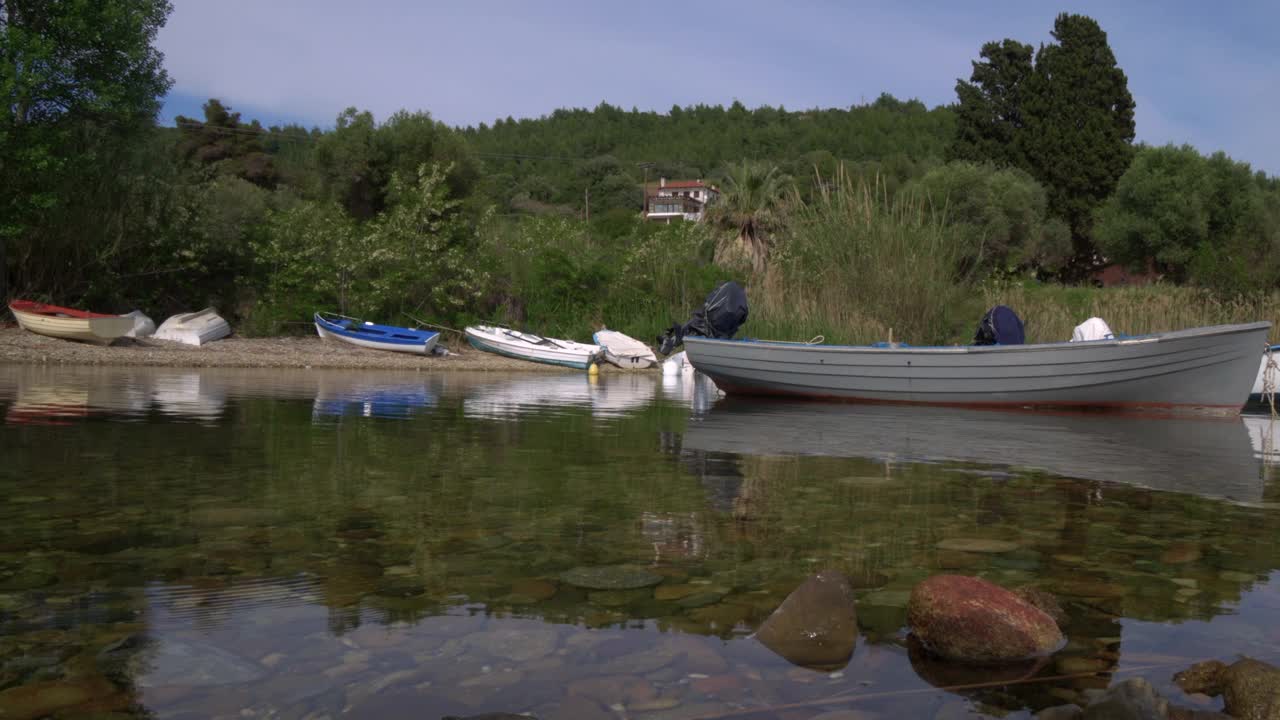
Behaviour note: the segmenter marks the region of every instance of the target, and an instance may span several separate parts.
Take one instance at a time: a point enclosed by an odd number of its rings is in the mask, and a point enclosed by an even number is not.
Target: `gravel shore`
[[[13,324],[0,325],[0,363],[188,367],[322,368],[451,371],[483,371],[582,372],[566,368],[517,360],[479,351],[457,342],[449,348],[451,355],[426,357],[359,348],[313,336],[305,337],[246,338],[234,336],[196,347],[168,341],[122,339],[108,347],[46,337],[22,330]]]

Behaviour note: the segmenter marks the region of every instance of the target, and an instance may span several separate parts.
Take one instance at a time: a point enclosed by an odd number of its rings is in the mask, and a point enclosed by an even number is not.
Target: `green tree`
[[[1140,148],[1134,162],[1120,180],[1114,194],[1095,212],[1097,246],[1109,259],[1139,268],[1149,263],[1176,281],[1192,281],[1230,295],[1274,286],[1280,264],[1280,195],[1265,178],[1255,175],[1248,164],[1234,161],[1221,152],[1206,159],[1190,145]]]
[[[0,0],[0,105],[0,176],[6,178],[0,186],[0,298],[8,295],[7,243],[29,245],[43,240],[41,226],[51,215],[75,211],[70,207],[86,193],[66,195],[59,192],[76,173],[89,172],[111,156],[98,144],[109,141],[119,143],[151,125],[170,81],[162,66],[162,56],[152,45],[172,6],[165,0],[120,0],[74,1]],[[82,141],[91,134],[95,138],[87,149]]]
[[[256,120],[246,123],[240,122],[240,113],[234,112],[217,99],[210,99],[203,106],[204,122],[179,115],[174,119],[179,131],[178,154],[189,164],[211,168],[217,175],[232,175],[264,188],[273,189],[280,179],[273,159],[266,151],[263,140],[267,133]]]
[[[1024,268],[1055,270],[1071,255],[1070,235],[1062,222],[1047,216],[1047,202],[1044,190],[1030,175],[1020,169],[957,161],[930,170],[923,177],[908,184],[904,192],[920,196],[943,217],[954,238],[958,241],[961,260],[966,267],[979,273]]]
[[[744,160],[739,164],[731,165],[725,176],[721,199],[707,209],[707,219],[719,227],[733,232],[738,251],[745,254],[755,273],[763,272],[769,253],[769,235],[777,223],[784,200],[794,185],[790,177],[783,175],[776,166]],[[736,253],[722,249],[718,254],[722,260]]]
[[[1042,46],[1036,56],[1034,74],[1028,79],[1023,104],[1024,130],[1021,144],[1032,173],[1047,190],[1050,211],[1070,226],[1077,257],[1082,263],[1092,260],[1091,222],[1093,210],[1111,194],[1133,159],[1134,115],[1135,104],[1127,86],[1127,78],[1117,64],[1104,31],[1090,17],[1062,13],[1056,18],[1052,34],[1057,42]]]
[[[1020,135],[1025,126],[1023,115],[1026,88],[1033,71],[1033,47],[1007,38],[1000,42],[989,42],[983,45],[980,54],[981,60],[972,62],[973,69],[969,81],[957,80],[956,135],[947,150],[947,159],[994,163],[998,165],[1028,168]]]

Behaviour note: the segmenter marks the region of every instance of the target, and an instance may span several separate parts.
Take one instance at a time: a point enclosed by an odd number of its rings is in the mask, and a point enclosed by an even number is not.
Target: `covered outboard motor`
[[[1007,306],[999,305],[989,309],[980,322],[976,331],[973,344],[981,346],[990,345],[1017,345],[1024,344],[1025,340],[1023,323],[1014,311]]]
[[[724,339],[731,338],[746,321],[748,317],[748,305],[745,290],[735,281],[727,281],[720,285],[708,295],[702,307],[695,310],[689,322],[683,325],[674,325],[658,338],[660,354],[667,355],[689,335]]]

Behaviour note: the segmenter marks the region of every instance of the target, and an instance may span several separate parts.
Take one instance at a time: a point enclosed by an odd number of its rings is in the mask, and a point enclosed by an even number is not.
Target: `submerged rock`
[[[59,680],[33,683],[0,691],[0,716],[8,720],[32,720],[50,715],[56,712],[76,708],[96,700],[102,700],[116,696],[119,689],[103,678],[96,677],[71,680]]]
[[[755,637],[769,649],[797,665],[830,669],[844,666],[853,652],[858,632],[854,595],[848,579],[838,571],[826,570],[810,577],[791,593],[760,627]]]
[[[1089,704],[1083,714],[1084,720],[1163,720],[1167,718],[1169,709],[1167,701],[1159,696],[1149,682],[1141,678],[1132,678],[1108,688],[1099,698]]]
[[[1249,658],[1245,658],[1230,665],[1217,661],[1210,661],[1199,663],[1175,675],[1173,681],[1186,693],[1201,693],[1212,696],[1222,695],[1224,699],[1224,709],[1231,716],[1245,720],[1280,720],[1280,669],[1266,663]]]
[[[564,572],[561,576],[561,580],[576,587],[593,590],[623,590],[643,588],[657,585],[663,581],[662,577],[637,567],[620,565],[616,566],[578,567]]]
[[[938,575],[919,583],[911,592],[907,620],[913,634],[932,652],[947,659],[976,663],[1005,663],[1048,654],[1065,643],[1062,634],[1053,618],[1007,589],[978,578],[953,575]]]
[[[135,683],[143,688],[172,685],[197,686],[211,686],[250,683],[264,676],[266,671],[261,665],[209,644],[162,639],[155,646],[147,648],[136,655],[134,661],[142,664]]]

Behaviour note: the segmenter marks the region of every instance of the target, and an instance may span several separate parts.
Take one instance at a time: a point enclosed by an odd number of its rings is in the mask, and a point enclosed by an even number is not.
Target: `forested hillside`
[[[901,101],[886,93],[870,104],[843,109],[789,110],[769,107],[749,109],[742,105],[674,107],[665,113],[626,111],[604,103],[592,110],[558,110],[540,119],[507,119],[463,130],[463,135],[485,165],[486,185],[497,202],[521,204],[522,199],[581,207],[587,190],[594,208],[641,207],[638,188],[645,178],[722,179],[729,165],[747,159],[767,161],[808,188],[816,168],[829,178],[841,162],[871,173],[879,172],[899,183],[940,162],[954,134],[954,111],[947,107],[929,109],[917,100]]]

